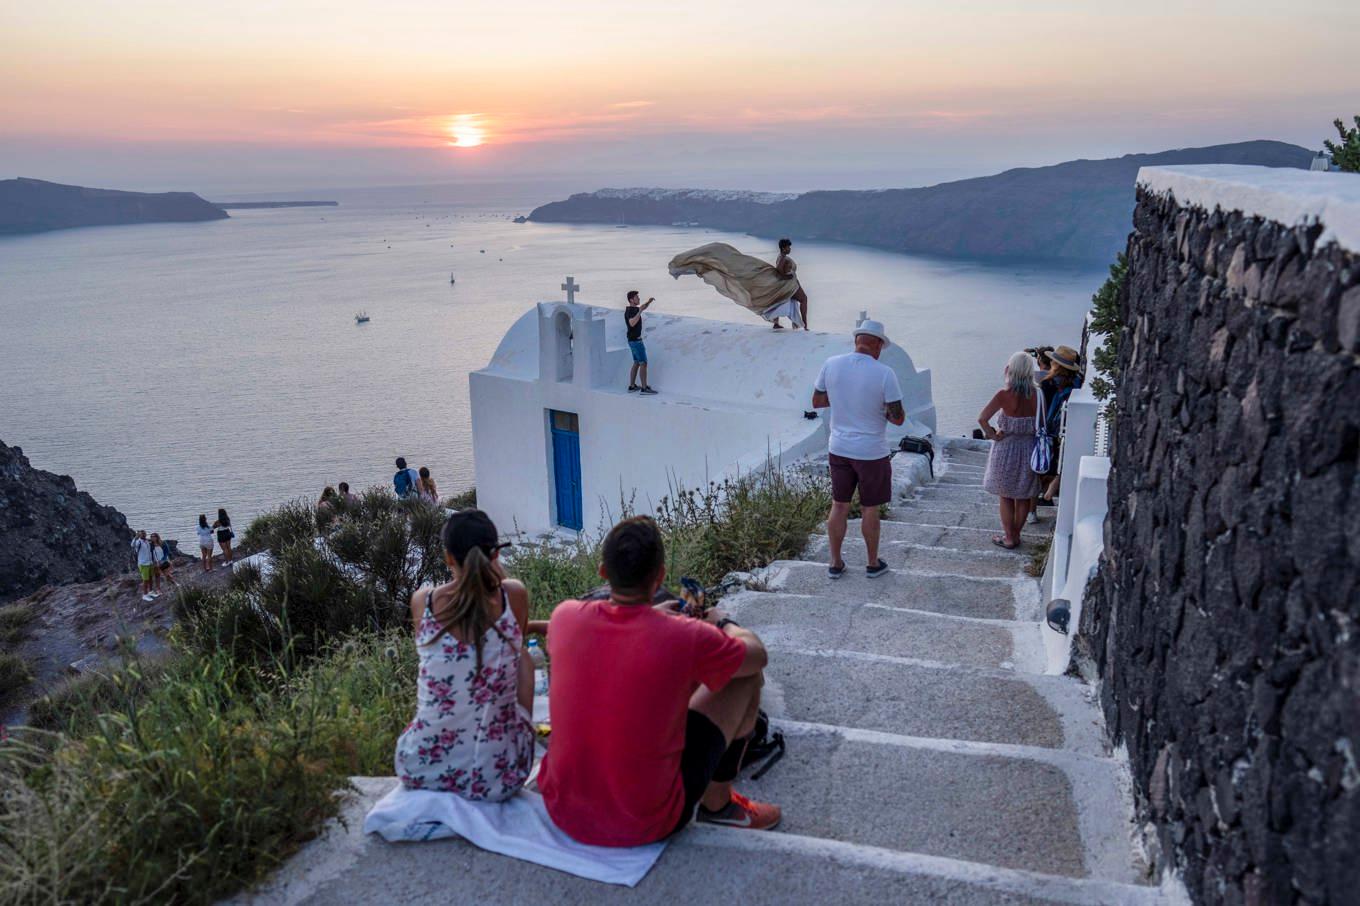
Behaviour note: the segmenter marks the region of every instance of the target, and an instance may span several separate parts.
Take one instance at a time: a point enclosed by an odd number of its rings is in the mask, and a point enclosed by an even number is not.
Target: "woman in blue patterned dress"
[[[1041,485],[1040,477],[1031,469],[1030,458],[1034,445],[1035,421],[1039,393],[1035,383],[1033,359],[1026,352],[1015,352],[1004,370],[1004,386],[995,394],[981,413],[978,420],[986,437],[993,441],[983,481],[983,489],[998,496],[1003,535],[992,537],[993,544],[1009,549],[1019,547],[1023,525]]]
[[[417,712],[396,743],[395,772],[407,788],[451,792],[471,800],[500,801],[510,798],[523,786],[533,765],[534,733],[532,723],[533,665],[523,654],[523,640],[528,624],[528,595],[522,583],[505,578],[499,562],[499,534],[488,516],[479,509],[454,513],[444,525],[442,540],[453,581],[433,588],[421,587],[410,599],[419,661]]]

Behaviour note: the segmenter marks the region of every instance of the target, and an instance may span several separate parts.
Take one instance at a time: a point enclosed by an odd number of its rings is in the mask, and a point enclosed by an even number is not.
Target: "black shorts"
[[[691,709],[687,714],[685,741],[681,764],[681,773],[684,792],[684,803],[679,822],[671,834],[677,833],[689,824],[704,793],[711,782],[728,748],[728,744],[721,730],[704,715]]]
[[[828,457],[833,501],[841,503],[850,503],[857,486],[859,491],[861,508],[872,508],[889,502],[892,498],[892,476],[891,457],[874,460],[855,460],[830,453]]]

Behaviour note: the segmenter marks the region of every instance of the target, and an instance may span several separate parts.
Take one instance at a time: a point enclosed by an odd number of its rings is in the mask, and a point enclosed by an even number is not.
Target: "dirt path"
[[[44,588],[14,603],[31,607],[35,614],[15,652],[27,662],[34,678],[30,685],[0,699],[0,726],[24,723],[30,703],[58,686],[69,677],[96,670],[117,659],[122,643],[134,644],[139,654],[152,655],[165,649],[165,637],[174,620],[175,588],[162,583],[162,595],[150,603],[142,601],[138,577],[130,572],[91,582]],[[231,572],[222,566],[220,555],[214,558],[214,571],[205,574],[196,560],[182,555],[175,560],[175,577],[181,588],[226,586]]]

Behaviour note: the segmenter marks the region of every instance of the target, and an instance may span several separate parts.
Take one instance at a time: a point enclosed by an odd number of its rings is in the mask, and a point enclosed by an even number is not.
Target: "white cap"
[[[885,346],[892,345],[886,334],[885,329],[881,322],[874,320],[864,320],[857,327],[854,332],[854,336],[867,335],[875,337],[881,340]]]

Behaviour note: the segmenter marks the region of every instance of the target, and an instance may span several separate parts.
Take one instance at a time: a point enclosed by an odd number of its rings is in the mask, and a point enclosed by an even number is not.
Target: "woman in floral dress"
[[[983,481],[983,489],[998,496],[1003,534],[992,538],[994,544],[1010,550],[1019,546],[1021,531],[1041,484],[1039,476],[1031,470],[1030,457],[1034,447],[1035,423],[1039,392],[1034,380],[1034,361],[1026,352],[1017,352],[1010,359],[1004,372],[1004,385],[992,398],[978,417],[986,438],[993,440]],[[994,416],[997,422],[994,428],[991,422]]]
[[[500,801],[510,798],[523,786],[533,765],[534,733],[532,723],[533,665],[523,654],[523,641],[528,622],[528,593],[519,582],[505,578],[499,562],[499,534],[488,516],[478,509],[453,514],[444,525],[442,540],[453,581],[434,588],[422,587],[410,599],[419,660],[417,714],[396,743],[395,771],[406,788],[451,792],[470,800]]]

